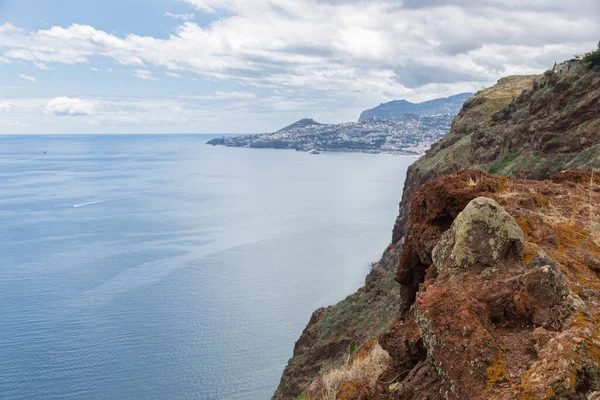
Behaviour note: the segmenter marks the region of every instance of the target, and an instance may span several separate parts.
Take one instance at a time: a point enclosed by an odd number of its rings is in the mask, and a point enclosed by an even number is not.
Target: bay
[[[314,309],[339,301],[362,285],[371,261],[376,261],[389,241],[407,168],[415,159],[383,154],[325,153],[318,155],[291,151],[225,148],[204,145],[209,135],[36,135],[0,137],[0,399],[268,399],[272,395],[296,341]]]

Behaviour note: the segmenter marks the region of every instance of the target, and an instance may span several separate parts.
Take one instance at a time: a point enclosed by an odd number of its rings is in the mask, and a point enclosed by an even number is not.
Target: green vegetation
[[[488,169],[488,173],[493,174],[497,174],[504,170],[515,158],[517,156],[513,153],[509,153],[505,155],[505,156],[491,164],[489,168]]]
[[[600,145],[596,145],[577,153],[551,154],[545,157],[529,153],[522,154],[517,156],[513,153],[509,153],[497,160],[489,166],[486,172],[497,175],[517,177],[519,172],[524,171],[529,171],[534,173],[529,177],[542,178],[548,178],[562,170],[570,168],[575,168],[583,170],[587,170],[600,168]]]
[[[386,271],[385,275],[371,284],[364,287],[354,294],[349,296],[334,306],[329,308],[316,324],[319,334],[319,339],[325,339],[343,327],[346,332],[352,332],[357,339],[362,338],[375,337],[388,329],[392,321],[391,319],[396,313],[400,305],[399,286],[394,279],[395,271]],[[373,301],[379,297],[380,304],[374,306]]]
[[[597,66],[600,66],[600,43],[599,41],[597,50],[586,54],[584,58],[583,59],[583,64],[586,68],[591,69]]]

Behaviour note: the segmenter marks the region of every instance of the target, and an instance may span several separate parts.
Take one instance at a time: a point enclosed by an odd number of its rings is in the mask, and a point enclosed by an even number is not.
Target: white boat
[[[308,153],[311,154],[320,154],[320,152],[314,149],[313,149]]]

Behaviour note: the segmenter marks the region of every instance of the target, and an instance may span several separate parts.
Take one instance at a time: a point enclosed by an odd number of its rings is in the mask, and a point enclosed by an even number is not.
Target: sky
[[[244,133],[271,132],[306,116],[328,124],[357,120],[361,111],[391,100],[405,99],[416,102],[484,88],[506,75],[541,73],[559,61],[594,49],[600,39],[600,0],[368,0],[0,0],[0,134],[58,133]]]

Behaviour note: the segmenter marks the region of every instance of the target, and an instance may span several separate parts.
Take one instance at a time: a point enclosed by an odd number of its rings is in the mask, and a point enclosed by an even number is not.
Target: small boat
[[[313,149],[308,153],[311,154],[320,154],[320,152],[314,149]]]

